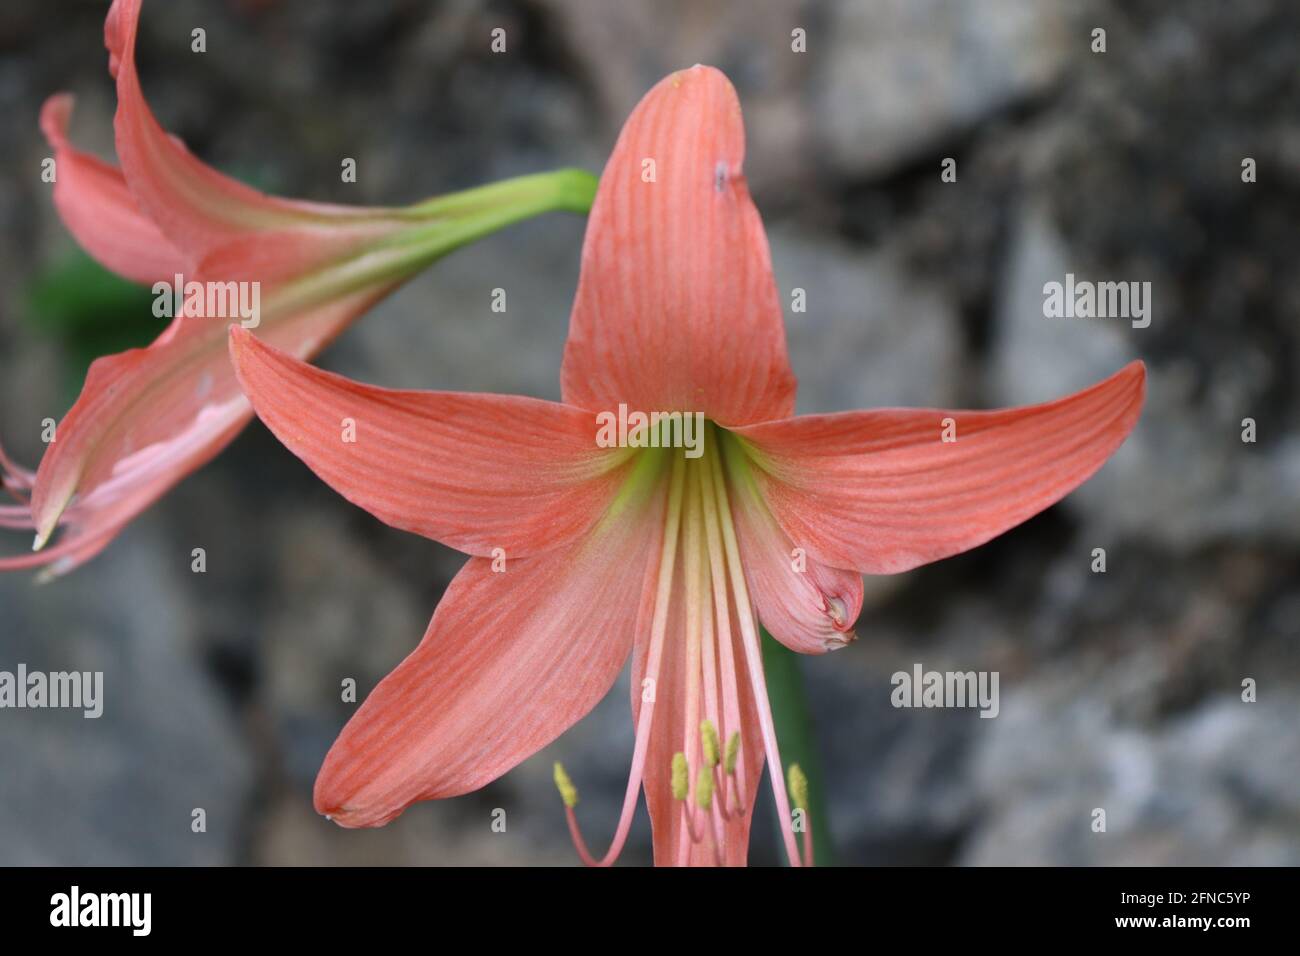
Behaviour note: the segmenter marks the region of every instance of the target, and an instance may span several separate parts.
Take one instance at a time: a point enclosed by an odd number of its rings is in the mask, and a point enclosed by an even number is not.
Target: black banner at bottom
[[[487,933],[486,942],[533,938],[561,946],[591,941],[586,932],[612,920],[649,942],[667,930],[678,945],[690,945],[699,929],[737,943],[751,934],[782,930],[851,932],[863,939],[916,931],[929,944],[949,937],[970,941],[973,926],[983,941],[1104,936],[1186,940],[1193,935],[1228,943],[1250,933],[1284,930],[1292,918],[1296,871],[1283,869],[847,869],[711,871],[539,869],[103,869],[33,868],[0,870],[0,912],[7,941],[76,935],[78,943],[145,940],[215,944],[273,940],[340,945],[375,943],[376,935],[409,933],[431,946],[451,942],[461,932]]]

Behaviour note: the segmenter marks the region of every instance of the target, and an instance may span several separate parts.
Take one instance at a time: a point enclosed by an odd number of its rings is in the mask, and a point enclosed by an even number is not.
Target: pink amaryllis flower
[[[657,864],[743,864],[756,787],[766,760],[791,862],[801,862],[764,683],[758,624],[795,651],[815,654],[846,645],[862,603],[862,575],[900,572],[977,546],[1056,502],[1101,467],[1134,427],[1144,398],[1145,371],[1138,361],[1082,392],[1038,406],[995,411],[889,409],[793,417],[795,390],[764,230],[742,177],[743,129],[737,95],[720,71],[700,66],[671,75],[649,92],[628,119],[602,177],[589,222],[562,373],[562,403],[504,395],[395,391],[359,384],[302,363],[237,327],[230,343],[239,380],[261,418],[285,445],[346,498],[388,523],[466,551],[472,557],[448,587],[419,646],[366,698],[326,757],[315,787],[316,809],[347,827],[383,825],[416,801],[454,796],[482,787],[546,745],[598,703],[630,656],[635,741],[622,815],[608,853],[590,853],[577,825],[575,786],[559,766],[555,775],[582,860],[610,864],[623,848],[642,788],[649,808]],[[690,447],[636,447],[682,443],[693,412],[703,414],[703,440]],[[624,446],[605,448],[614,412],[631,426]],[[678,413],[648,430],[632,412]],[[340,440],[343,419],[354,423],[354,441]]]
[[[72,148],[66,136],[73,104],[69,94],[55,95],[42,108],[41,126],[55,152],[54,200],[61,217],[85,249],[104,266],[134,281],[155,284],[156,295],[175,285],[213,289],[225,299],[257,291],[259,332],[282,349],[305,359],[323,348],[353,320],[439,256],[507,225],[548,210],[587,211],[595,179],[578,169],[528,176],[395,209],[349,207],[269,197],[202,164],[159,125],[144,98],[135,66],[135,40],[142,0],[115,0],[104,30],[118,97],[114,136],[121,169]],[[91,366],[80,397],[60,423],[36,473],[15,465],[0,451],[3,482],[20,503],[0,507],[0,527],[35,530],[35,554],[0,559],[0,570],[47,565],[46,574],[62,574],[97,554],[129,521],[227,445],[253,415],[232,374],[226,348],[226,327],[231,316],[204,314],[187,294],[179,315],[151,345],[99,359]],[[60,526],[65,532],[53,546],[41,550]]]

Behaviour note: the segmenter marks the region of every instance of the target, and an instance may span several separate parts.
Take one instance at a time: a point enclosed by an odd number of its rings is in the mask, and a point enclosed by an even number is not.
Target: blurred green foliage
[[[809,783],[809,816],[812,826],[815,862],[816,866],[833,866],[836,862],[820,755],[818,751],[816,730],[810,713],[800,657],[778,642],[763,628],[761,632],[763,663],[776,733],[784,766],[782,773],[792,764],[799,764]],[[784,850],[779,850],[780,857],[784,859]],[[773,825],[779,828],[779,821],[774,820]]]
[[[107,271],[82,251],[75,250],[46,268],[32,282],[26,294],[26,318],[31,327],[59,344],[66,358],[65,377],[71,400],[79,393],[88,366],[97,357],[148,344],[165,328],[169,320],[153,315],[153,295],[151,289],[135,284]]]

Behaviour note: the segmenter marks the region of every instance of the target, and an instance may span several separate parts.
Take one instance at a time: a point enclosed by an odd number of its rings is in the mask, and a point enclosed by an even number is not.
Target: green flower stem
[[[567,211],[583,214],[589,212],[597,186],[597,178],[588,171],[576,168],[566,168],[512,178],[451,194],[435,197],[405,208],[403,214],[414,219],[425,219],[437,216],[463,217],[487,209],[495,209],[504,206],[534,205],[541,210]]]
[[[762,633],[762,652],[769,697],[782,758],[787,768],[794,763],[799,764],[809,782],[809,817],[812,823],[815,866],[835,865],[835,859],[821,763],[817,752],[813,722],[809,713],[801,663],[798,655],[782,645],[763,628]]]
[[[430,199],[398,211],[399,216],[410,221],[410,227],[373,244],[349,258],[301,278],[278,290],[267,310],[274,313],[301,310],[335,298],[408,278],[448,253],[518,222],[552,211],[587,214],[595,194],[597,178],[584,170],[570,168],[518,177]]]

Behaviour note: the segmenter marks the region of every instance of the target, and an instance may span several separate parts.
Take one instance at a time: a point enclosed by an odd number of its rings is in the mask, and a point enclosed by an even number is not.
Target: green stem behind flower
[[[587,214],[593,201],[598,179],[588,171],[576,168],[564,168],[547,172],[521,176],[462,191],[425,200],[402,210],[403,214],[415,219],[425,219],[435,216],[462,216],[482,208],[497,208],[503,205],[535,205],[543,209]]]
[[[433,198],[392,212],[411,222],[411,226],[363,248],[348,258],[284,285],[270,298],[267,311],[298,311],[370,287],[406,280],[449,252],[519,222],[547,212],[564,211],[586,215],[594,198],[597,178],[581,169],[570,168],[523,176]]]
[[[821,763],[817,751],[814,726],[808,707],[801,662],[798,655],[781,645],[763,628],[762,637],[764,666],[777,737],[785,767],[782,772],[792,764],[798,763],[808,780],[810,805],[807,809],[812,826],[816,866],[835,865],[835,858]]]

